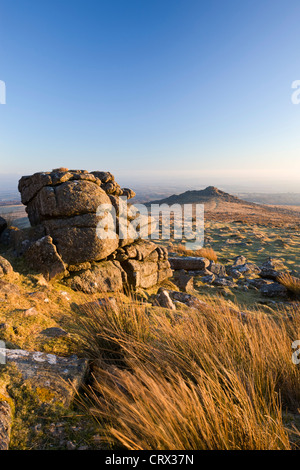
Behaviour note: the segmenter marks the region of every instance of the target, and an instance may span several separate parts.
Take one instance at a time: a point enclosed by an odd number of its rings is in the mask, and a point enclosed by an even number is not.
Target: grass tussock
[[[260,312],[249,312],[241,317],[220,301],[214,305],[200,310],[191,309],[187,312],[167,312],[138,305],[98,308],[86,311],[82,321],[85,332],[86,344],[94,360],[93,381],[87,392],[90,413],[100,424],[99,428],[103,439],[111,445],[133,450],[250,449],[289,449],[296,446],[299,434],[288,429],[284,420],[287,411],[296,416],[300,395],[300,370],[292,361],[291,342],[300,337],[300,321],[296,315],[280,315],[272,317]]]
[[[176,247],[174,247],[174,251],[181,255],[186,256],[203,257],[215,262],[217,262],[218,258],[216,252],[212,249],[214,248],[203,248],[196,250],[189,250],[183,245],[181,244]]]
[[[289,292],[293,294],[297,297],[300,298],[300,278],[297,278],[288,273],[282,273],[277,279],[282,285],[286,287]]]

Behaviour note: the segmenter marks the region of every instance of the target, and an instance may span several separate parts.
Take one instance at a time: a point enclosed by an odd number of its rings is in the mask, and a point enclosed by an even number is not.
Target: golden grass
[[[90,413],[100,424],[99,431],[103,439],[112,444],[133,450],[257,449],[290,449],[297,444],[291,444],[291,433],[284,424],[285,409],[296,414],[300,398],[300,370],[292,361],[291,343],[300,337],[300,321],[296,314],[269,316],[260,312],[247,312],[243,316],[230,310],[221,300],[213,305],[199,310],[191,309],[186,312],[168,312],[158,309],[149,310],[134,303],[131,307],[120,305],[117,311],[112,308],[101,308],[86,311],[83,322],[87,347],[91,349],[94,360],[93,373],[93,383],[87,391]],[[299,433],[295,431],[297,441]]]
[[[294,294],[298,297],[300,297],[300,279],[295,277],[288,273],[282,273],[277,279],[278,283],[279,282],[288,289],[288,291]]]
[[[179,254],[186,256],[188,256],[203,257],[215,262],[218,260],[216,252],[211,248],[203,248],[196,250],[189,250],[183,245],[181,244],[177,246],[172,249]]]

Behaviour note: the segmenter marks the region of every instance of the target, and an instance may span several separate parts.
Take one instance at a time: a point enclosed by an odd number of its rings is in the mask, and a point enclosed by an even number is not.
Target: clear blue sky
[[[0,174],[28,174],[61,166],[112,171],[119,180],[149,177],[154,181],[196,178],[207,183],[264,181],[269,184],[285,183],[287,189],[297,189],[300,178],[300,107],[291,103],[292,81],[300,79],[300,0],[19,0],[0,0],[0,79],[7,83],[7,105],[0,105]]]

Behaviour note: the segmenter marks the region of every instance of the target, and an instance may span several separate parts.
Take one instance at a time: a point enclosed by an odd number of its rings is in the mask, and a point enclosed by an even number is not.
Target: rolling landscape
[[[298,398],[297,367],[291,363],[290,344],[299,329],[300,275],[299,244],[300,214],[296,207],[270,206],[248,202],[214,187],[186,192],[146,204],[205,204],[205,245],[197,251],[187,250],[184,240],[140,240],[122,243],[115,253],[93,261],[94,251],[82,252],[78,245],[74,261],[70,245],[75,241],[70,238],[67,252],[44,214],[68,214],[71,226],[76,207],[68,206],[68,195],[74,185],[82,185],[76,197],[79,212],[88,210],[79,203],[88,189],[90,200],[106,191],[112,202],[120,190],[110,173],[100,172],[91,173],[59,169],[47,174],[55,183],[57,209],[42,205],[42,191],[49,188],[49,181],[42,183],[45,173],[32,176],[28,187],[26,178],[20,187],[24,204],[1,205],[1,259],[0,312],[1,338],[8,348],[6,365],[0,376],[2,395],[7,404],[15,410],[13,418],[5,407],[0,408],[7,429],[0,428],[3,448],[9,445],[11,449],[108,449],[120,446],[129,449],[218,449],[297,448],[300,439],[296,430],[300,423],[295,406]],[[156,271],[154,250],[164,250],[164,271]],[[263,342],[273,350],[264,350],[265,363],[260,363],[259,356]],[[27,201],[40,185],[44,184],[37,194],[38,205]],[[193,410],[182,433],[182,419],[188,409]],[[232,396],[242,397],[233,415]],[[42,226],[48,227],[49,236],[40,239]],[[226,397],[226,413],[219,414],[219,407]],[[177,416],[170,408],[170,398],[178,406]],[[159,418],[165,427],[158,432],[155,424]],[[130,261],[132,248],[140,261]],[[69,369],[67,386],[62,367]],[[249,430],[240,426],[247,416]],[[64,187],[64,206],[58,199]],[[87,240],[91,246],[96,243],[89,233]],[[279,390],[283,397],[280,403],[276,397]],[[101,177],[100,188],[93,180]],[[276,374],[286,368],[280,380]],[[186,339],[194,339],[188,346]],[[250,381],[254,389],[248,390]]]

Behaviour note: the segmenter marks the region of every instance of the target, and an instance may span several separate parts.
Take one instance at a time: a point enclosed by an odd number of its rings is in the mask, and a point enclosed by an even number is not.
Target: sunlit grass
[[[230,310],[222,301],[201,310],[191,309],[184,312],[168,312],[158,309],[149,310],[134,303],[131,307],[119,305],[118,312],[112,308],[101,308],[86,312],[84,323],[87,349],[89,342],[93,360],[93,382],[87,391],[90,413],[100,423],[99,431],[103,439],[111,444],[131,449],[291,449],[291,434],[285,425],[283,410],[288,410],[296,415],[300,396],[300,370],[291,360],[291,342],[300,337],[300,322],[297,315],[278,315],[271,317],[262,312],[245,312],[243,316]],[[296,443],[299,436],[296,430]]]

